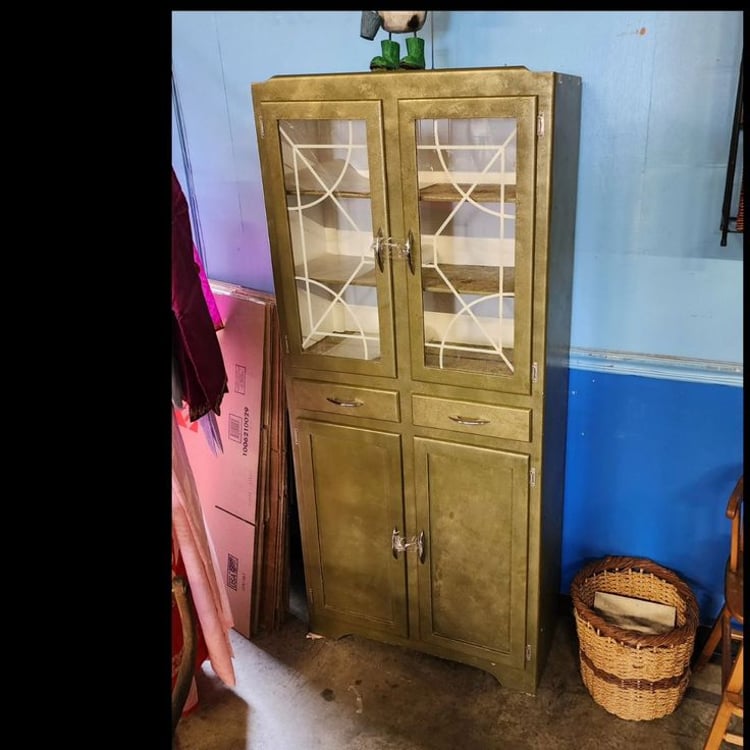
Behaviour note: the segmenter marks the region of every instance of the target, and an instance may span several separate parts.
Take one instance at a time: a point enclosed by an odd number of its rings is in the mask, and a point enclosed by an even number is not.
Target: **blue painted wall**
[[[648,557],[678,572],[696,594],[704,621],[708,623],[721,606],[724,569],[729,543],[729,523],[724,514],[727,500],[743,468],[743,389],[737,387],[571,369],[563,543],[563,590],[567,591],[573,577],[584,561],[609,555]]]
[[[581,150],[572,311],[572,343],[575,350],[571,380],[562,591],[586,558],[614,553],[647,555],[685,575],[698,595],[704,623],[718,610],[729,527],[722,511],[743,461],[743,236],[730,234],[727,247],[720,247],[719,222],[743,34],[741,11],[430,11],[423,31],[429,68],[517,65],[578,75],[583,79]],[[371,42],[359,36],[360,11],[213,12],[173,12],[173,71],[176,92],[171,160],[194,202],[194,228],[210,277],[273,292],[269,247],[249,84],[278,74],[366,71],[384,33]]]

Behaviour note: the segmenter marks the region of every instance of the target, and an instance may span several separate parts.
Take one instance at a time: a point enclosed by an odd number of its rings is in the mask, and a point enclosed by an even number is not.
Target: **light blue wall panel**
[[[189,11],[173,13],[173,67],[186,122],[193,175],[207,260],[207,273],[212,278],[265,291],[273,292],[269,245],[250,88],[253,82],[284,74],[345,72],[369,69],[369,60],[380,52],[380,40],[388,37],[382,30],[373,41],[360,38],[360,12],[312,11],[243,11],[239,12]],[[429,40],[431,21],[430,16],[423,30]]]
[[[742,40],[742,12],[732,11],[490,12],[435,13],[434,22],[436,67],[521,64],[532,69],[554,69],[583,76],[581,146],[573,305],[572,341],[576,347],[742,362],[742,235],[730,235],[727,248],[720,247],[719,224]]]
[[[742,362],[742,236],[730,234],[728,247],[720,248],[719,222],[742,35],[741,11],[430,11],[424,30],[428,68],[522,65],[533,70],[557,70],[583,77],[581,151],[573,301],[572,343],[577,347]],[[369,41],[359,37],[360,11],[266,11],[250,12],[178,11],[173,13],[173,69],[181,97],[209,276],[272,292],[273,286],[249,84],[278,74],[366,71],[386,32]]]
[[[207,273],[211,278],[257,287],[250,278],[267,279],[270,272],[270,258],[267,243],[262,255],[254,254],[244,241],[238,178],[244,172],[235,160],[233,133],[236,129],[228,116],[231,93],[226,90],[226,74],[218,32],[221,14],[208,11],[173,14],[173,73],[182,110],[194,191],[198,210]],[[177,136],[173,132],[173,144]]]
[[[574,283],[574,299],[586,299],[586,305],[573,308],[573,324],[578,335],[573,345],[591,349],[666,354],[679,357],[742,363],[743,316],[742,311],[743,281],[741,262],[726,260],[658,257],[649,255],[609,254],[603,249],[600,254],[587,254],[584,262],[578,263]]]

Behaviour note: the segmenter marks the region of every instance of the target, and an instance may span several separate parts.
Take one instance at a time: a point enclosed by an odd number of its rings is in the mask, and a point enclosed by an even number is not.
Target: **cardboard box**
[[[214,546],[219,566],[219,576],[224,584],[234,622],[234,629],[250,640],[254,630],[252,621],[253,599],[256,589],[254,578],[259,566],[256,563],[256,526],[229,514],[216,507],[204,509],[204,513]]]
[[[215,291],[216,303],[225,327],[217,333],[227,373],[229,392],[224,396],[217,419],[224,453],[214,454],[199,423],[189,423],[188,408],[177,409],[178,424],[182,427],[185,446],[204,508],[217,507],[245,521],[256,524],[258,517],[259,458],[265,449],[260,444],[266,428],[262,400],[265,353],[266,305],[249,297]]]
[[[190,423],[187,406],[174,410],[195,479],[209,534],[216,549],[220,564],[219,576],[224,582],[237,632],[249,638],[260,630],[273,630],[280,624],[286,611],[285,525],[286,495],[286,435],[285,408],[277,316],[274,296],[223,282],[210,280],[209,284],[224,326],[217,334],[227,374],[229,391],[224,397],[216,421],[224,452],[214,453],[201,423]]]

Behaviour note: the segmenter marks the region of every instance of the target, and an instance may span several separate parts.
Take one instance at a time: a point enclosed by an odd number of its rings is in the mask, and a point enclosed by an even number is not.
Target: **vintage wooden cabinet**
[[[277,302],[282,325],[286,381],[311,630],[331,638],[353,633],[481,667],[507,686],[534,694],[550,643],[558,604],[566,429],[570,310],[579,142],[581,80],[574,76],[509,68],[376,72],[275,77],[252,87]]]

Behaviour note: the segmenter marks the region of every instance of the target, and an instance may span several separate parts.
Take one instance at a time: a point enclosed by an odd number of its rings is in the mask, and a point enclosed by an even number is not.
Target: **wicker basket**
[[[697,602],[690,588],[671,571],[645,558],[608,557],[589,564],[578,572],[570,586],[579,645],[580,666],[582,679],[593,699],[609,712],[627,720],[651,720],[671,714],[680,703],[690,680],[690,666],[699,616]],[[622,628],[607,622],[592,609],[596,591],[612,593],[673,606],[676,610],[676,627],[664,634],[648,634]]]

